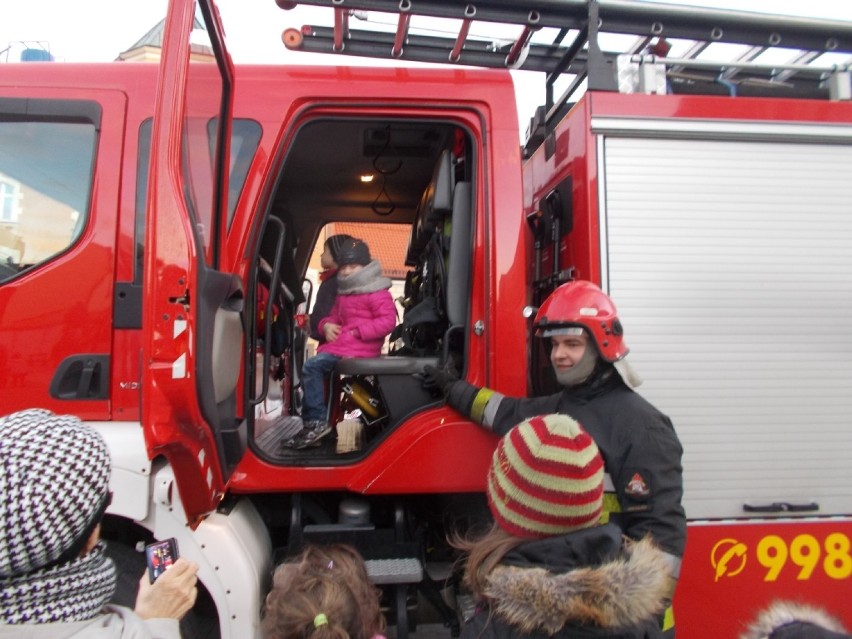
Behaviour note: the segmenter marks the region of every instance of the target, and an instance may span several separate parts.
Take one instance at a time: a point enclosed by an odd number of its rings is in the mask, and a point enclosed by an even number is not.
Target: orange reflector
[[[290,28],[283,31],[281,38],[283,43],[287,49],[297,49],[301,47],[303,39],[301,32],[298,29]]]

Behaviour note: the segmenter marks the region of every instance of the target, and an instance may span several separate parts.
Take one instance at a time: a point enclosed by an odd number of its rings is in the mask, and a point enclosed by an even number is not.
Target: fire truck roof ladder
[[[705,94],[852,99],[852,22],[806,18],[628,0],[487,0],[453,3],[434,0],[276,0],[283,9],[301,4],[331,7],[334,12],[334,27],[309,26],[285,31],[283,39],[288,48],[307,51],[447,64],[540,71],[546,74],[545,104],[536,115],[530,129],[545,128],[559,118],[583,83],[591,90],[655,93],[700,93]],[[447,30],[447,36],[414,34],[413,19],[422,17],[450,19],[456,33]],[[490,33],[509,24],[520,28],[514,39],[471,36],[473,23]],[[374,23],[369,13],[397,14],[395,31],[380,28],[388,23]],[[720,59],[718,45],[741,45],[734,59]],[[370,30],[351,29],[349,17],[371,22]],[[614,36],[631,40],[629,46],[613,51]],[[558,80],[568,87],[555,99],[554,89]],[[786,56],[781,62],[776,54],[780,52]]]

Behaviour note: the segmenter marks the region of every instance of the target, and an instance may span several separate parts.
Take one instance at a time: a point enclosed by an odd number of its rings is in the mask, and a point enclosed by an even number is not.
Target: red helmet
[[[628,354],[629,350],[623,340],[623,328],[612,300],[599,288],[591,282],[578,280],[561,285],[550,294],[538,310],[534,322],[535,335],[542,337],[547,337],[566,332],[565,329],[583,327],[592,336],[603,359],[611,363],[619,360]]]

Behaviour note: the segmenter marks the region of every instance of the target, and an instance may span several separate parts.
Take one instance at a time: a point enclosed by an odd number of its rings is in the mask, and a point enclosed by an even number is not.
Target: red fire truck
[[[203,611],[223,637],[254,637],[273,563],[308,540],[355,543],[369,560],[373,578],[387,588],[389,614],[402,637],[418,617],[408,611],[421,593],[455,630],[466,603],[452,572],[446,534],[478,520],[494,438],[422,389],[416,375],[427,364],[454,358],[468,381],[515,396],[548,392],[547,367],[523,308],[536,306],[558,284],[576,278],[597,281],[617,302],[644,395],[672,417],[685,449],[685,502],[690,532],[674,608],[681,637],[733,637],[758,610],[779,597],[818,604],[852,624],[852,435],[848,386],[852,378],[852,110],[849,68],[832,57],[852,55],[852,24],[620,1],[487,0],[469,4],[373,0],[311,1],[332,7],[335,27],[285,30],[284,43],[295,49],[447,63],[451,68],[238,66],[231,64],[217,11],[209,1],[171,0],[160,65],[32,63],[0,66],[0,413],[36,406],[78,415],[104,433],[113,454],[113,498],[104,532],[116,548],[176,536],[182,553],[199,563]],[[329,417],[352,427],[317,447],[298,451],[282,446],[297,421],[306,335],[300,319],[312,301],[307,264],[330,223],[397,224],[409,228],[402,318],[383,357],[341,362],[329,381]],[[506,66],[545,73],[546,98],[520,146],[513,84]],[[348,25],[353,11],[393,12],[397,31],[361,32]],[[520,35],[508,43],[469,36],[473,22],[516,25]],[[414,33],[422,15],[453,21],[458,33],[448,38]],[[707,54],[720,45],[740,45],[739,58],[722,62]],[[189,43],[196,23],[204,23],[210,46]],[[631,39],[615,53],[604,44],[611,34]]]

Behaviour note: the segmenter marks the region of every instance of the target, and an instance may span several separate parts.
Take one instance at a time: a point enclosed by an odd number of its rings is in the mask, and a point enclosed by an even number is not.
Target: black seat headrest
[[[442,225],[444,218],[452,212],[453,202],[454,174],[451,150],[443,150],[434,168],[432,178],[424,191],[418,206],[416,220],[413,227],[406,262],[412,265],[416,263],[420,253],[434,230]]]

